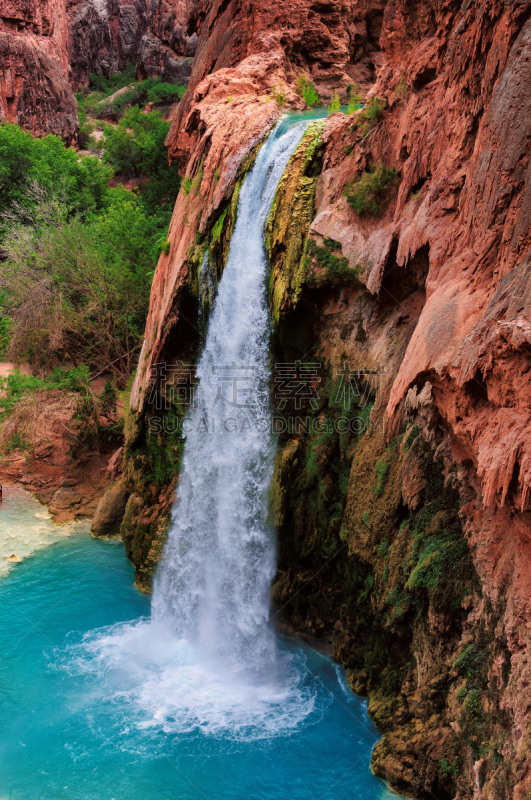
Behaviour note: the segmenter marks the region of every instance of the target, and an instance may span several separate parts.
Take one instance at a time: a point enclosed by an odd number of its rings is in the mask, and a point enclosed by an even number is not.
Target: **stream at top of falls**
[[[91,540],[81,527],[66,537],[51,533],[40,553],[14,566],[1,581],[0,762],[0,799],[153,800],[204,798],[211,800],[305,800],[331,798],[378,800],[391,794],[369,769],[371,751],[379,736],[367,716],[366,702],[349,692],[341,668],[299,641],[276,635],[270,620],[269,589],[275,566],[275,542],[267,520],[267,492],[272,474],[273,444],[269,431],[269,321],[265,283],[268,268],[262,233],[279,179],[305,130],[305,122],[282,121],[267,139],[243,185],[228,259],[219,287],[198,369],[199,384],[185,445],[181,474],[167,542],[150,600],[133,589],[132,571],[118,542]],[[213,377],[230,367],[243,370],[246,406],[223,402]],[[0,524],[21,525],[21,509],[15,512],[6,491],[6,501],[0,508]],[[242,422],[251,404],[253,425],[224,426],[228,417]]]

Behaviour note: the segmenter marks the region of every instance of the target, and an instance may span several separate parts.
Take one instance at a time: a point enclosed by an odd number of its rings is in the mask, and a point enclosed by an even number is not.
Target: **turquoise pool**
[[[203,676],[190,676],[184,668],[174,674],[180,686],[166,685],[173,673],[160,667],[160,654],[143,651],[134,656],[137,633],[149,624],[150,599],[133,588],[133,571],[119,542],[93,540],[84,525],[66,531],[59,529],[45,537],[44,544],[0,579],[0,800],[158,800],[204,798],[216,800],[317,800],[321,798],[375,800],[394,797],[369,770],[371,751],[379,735],[367,717],[366,704],[347,689],[341,669],[299,641],[284,639],[280,642],[281,659],[295,689],[286,700],[284,716],[277,705],[269,718],[260,706],[254,728],[252,697],[244,724],[233,724],[233,711],[219,695],[219,687],[202,685]],[[19,532],[45,510],[20,491],[16,502],[8,499],[0,508],[0,524]],[[182,723],[179,714],[187,697],[189,705],[202,709]],[[132,641],[131,649],[121,647],[119,655],[101,643],[118,640]],[[165,709],[156,709],[177,691],[177,699]],[[16,539],[8,547],[16,553]],[[144,690],[150,685],[148,701]]]

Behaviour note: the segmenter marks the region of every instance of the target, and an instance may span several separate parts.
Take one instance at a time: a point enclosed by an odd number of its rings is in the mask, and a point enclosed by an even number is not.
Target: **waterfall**
[[[268,266],[263,236],[264,228],[278,182],[307,125],[281,122],[265,142],[243,184],[228,258],[209,320],[204,350],[197,369],[198,383],[195,405],[186,419],[186,435],[181,472],[167,542],[154,584],[151,619],[134,620],[91,632],[71,653],[77,669],[96,675],[98,687],[120,707],[125,701],[132,725],[138,728],[188,734],[192,732],[241,739],[269,737],[294,728],[329,701],[311,681],[303,654],[279,650],[269,619],[269,589],[275,566],[275,541],[267,519],[267,493],[272,475],[273,453],[269,399],[269,317],[266,288]]]
[[[268,138],[243,184],[228,258],[210,319],[204,350],[197,369],[196,407],[190,411],[180,480],[164,554],[154,585],[152,616],[155,623],[161,624],[202,651],[204,655],[236,671],[269,672],[275,663],[275,638],[269,626],[269,590],[275,567],[275,543],[267,519],[267,492],[272,476],[272,445],[270,431],[268,348],[270,329],[265,282],[268,266],[264,242],[264,227],[279,180],[306,127],[300,123],[283,133],[280,124]]]

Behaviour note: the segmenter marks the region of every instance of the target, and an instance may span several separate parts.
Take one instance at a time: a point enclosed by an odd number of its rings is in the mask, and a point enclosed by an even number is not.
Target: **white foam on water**
[[[208,661],[196,647],[165,628],[146,620],[120,624],[87,635],[81,643],[73,645],[61,655],[54,653],[53,666],[93,678],[93,688],[87,707],[99,708],[103,697],[116,705],[121,722],[138,730],[179,734],[194,733],[237,740],[255,740],[296,731],[300,724],[311,716],[313,722],[320,720],[325,709],[332,701],[332,697],[309,672],[303,654],[282,653],[278,679],[260,682],[254,679],[247,680]]]
[[[52,522],[51,516],[42,505],[27,492],[18,486],[3,486],[3,498],[0,504],[0,577],[5,576],[17,564],[31,556],[36,552],[43,548],[51,545],[74,532],[87,522],[73,522],[59,525]]]

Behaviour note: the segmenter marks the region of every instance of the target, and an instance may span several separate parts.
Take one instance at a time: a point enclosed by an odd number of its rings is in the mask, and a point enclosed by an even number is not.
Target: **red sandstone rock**
[[[162,255],[154,279],[145,341],[131,397],[132,409],[141,414],[152,366],[161,353],[170,326],[178,319],[178,294],[187,276],[187,252],[194,239],[196,226],[202,232],[221,204],[230,196],[239,167],[246,155],[278,119],[280,111],[275,101],[265,102],[275,88],[283,87],[289,107],[302,109],[305,103],[293,92],[297,76],[302,70],[315,81],[317,89],[324,98],[329,98],[334,90],[340,90],[344,97],[352,75],[367,82],[380,58],[378,40],[384,5],[380,0],[328,0],[317,5],[304,0],[283,0],[274,6],[253,3],[248,0],[210,3],[202,0],[194,8],[189,29],[198,33],[199,41],[187,94],[179,105],[167,140],[170,157],[179,159],[184,174],[191,179],[204,168],[199,197],[185,196],[182,191],[177,199],[169,236],[172,246],[169,256]],[[220,174],[219,184],[212,180],[216,168]]]
[[[388,109],[363,142],[352,120],[335,114],[326,121],[324,170],[319,183],[312,232],[339,242],[352,268],[359,267],[368,292],[416,326],[403,361],[392,369],[394,382],[387,412],[390,432],[405,414],[437,417],[448,436],[443,444],[468,492],[475,497],[461,510],[485,593],[493,604],[506,602],[503,625],[511,653],[511,677],[502,699],[514,725],[510,747],[522,766],[512,795],[520,800],[530,788],[525,765],[531,703],[529,645],[531,638],[531,403],[529,357],[531,341],[529,259],[531,240],[531,182],[528,163],[531,134],[531,2],[484,2],[392,0],[386,4],[382,32],[371,63],[379,69],[372,95],[387,98]],[[299,69],[308,70],[324,97],[334,88],[343,89],[353,70],[352,46],[363,25],[379,24],[366,4],[360,4],[360,19],[349,18],[348,3],[326,2],[316,6],[300,0],[271,7],[233,0],[196,4],[192,24],[200,39],[188,94],[179,108],[168,141],[171,156],[179,159],[191,178],[207,152],[201,199],[178,199],[170,232],[171,254],[162,257],[156,274],[142,360],[132,396],[133,408],[140,413],[150,367],[162,351],[166,326],[178,317],[178,290],[187,277],[186,252],[198,227],[201,231],[229,190],[242,156],[276,118],[277,110],[269,118],[256,100],[279,82],[287,88],[289,104],[297,102],[289,90]],[[399,169],[401,180],[382,218],[357,218],[342,193],[347,182],[379,161]],[[368,355],[374,363],[383,358],[386,338],[368,340]],[[480,766],[476,767],[477,794],[495,800],[496,788],[479,787]],[[223,179],[215,190],[206,174],[220,168]],[[416,493],[405,481],[404,498],[414,503]],[[229,94],[238,99],[232,110],[226,105]],[[345,292],[341,303],[354,301]],[[395,758],[397,775],[403,767]]]
[[[72,90],[87,83],[91,72],[107,75],[124,68],[127,61],[136,62],[142,75],[163,75],[166,79],[186,82],[191,70],[190,57],[194,52],[196,37],[185,33],[193,0],[172,0],[154,5],[143,0],[0,0],[0,118],[17,123],[39,136],[51,133],[59,135],[69,143],[76,141],[78,127],[77,107]]]
[[[75,139],[78,127],[76,103],[66,77],[68,68],[66,19],[64,12],[64,0],[25,0],[20,2],[0,0],[0,118],[17,123],[39,135],[54,133],[61,136],[69,143]]]

